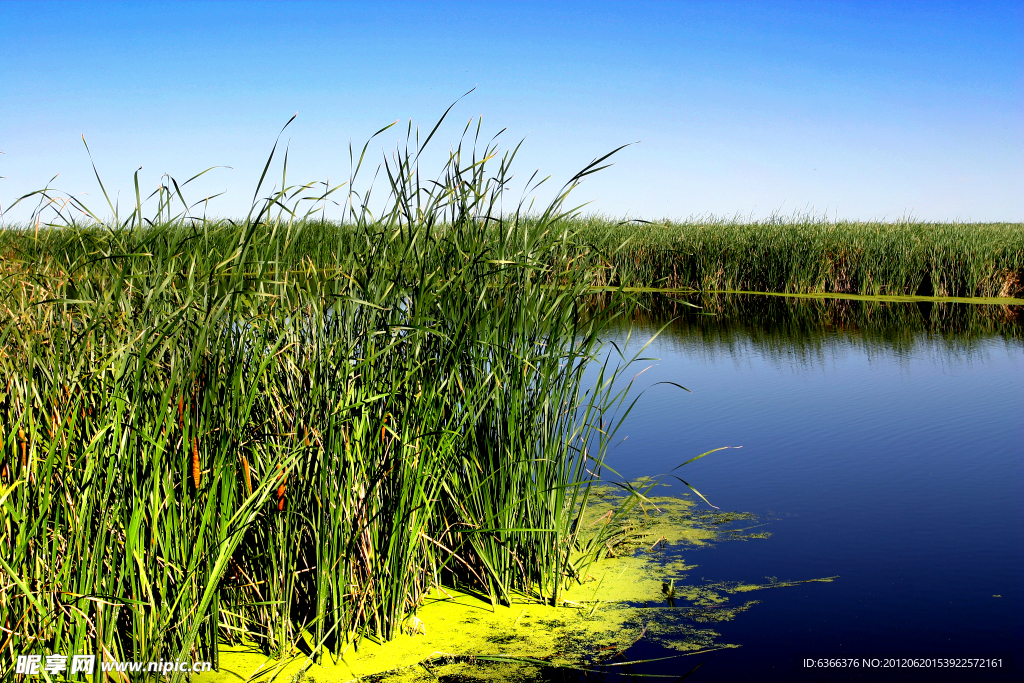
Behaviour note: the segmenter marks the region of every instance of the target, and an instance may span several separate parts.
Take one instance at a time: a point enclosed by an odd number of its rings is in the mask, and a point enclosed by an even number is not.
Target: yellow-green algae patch
[[[756,603],[729,604],[729,595],[797,583],[772,581],[763,585],[728,583],[694,586],[683,583],[690,566],[675,552],[666,558],[665,546],[703,545],[719,539],[765,537],[749,530],[723,529],[723,523],[753,518],[749,515],[733,513],[694,514],[694,502],[687,498],[650,498],[623,522],[619,542],[609,556],[591,565],[582,583],[571,586],[561,594],[558,605],[542,604],[523,595],[509,606],[494,606],[474,593],[447,588],[434,589],[416,613],[407,620],[405,633],[387,644],[365,640],[342,653],[326,653],[318,665],[302,654],[281,662],[270,659],[254,648],[222,646],[220,671],[195,676],[196,681],[212,683],[255,680],[339,682],[365,678],[390,681],[432,680],[442,674],[477,680],[530,680],[542,666],[590,668],[621,654],[642,638],[683,655],[736,646],[718,641],[719,633],[698,625],[730,620]],[[616,498],[601,491],[587,511],[587,520],[598,520],[615,506]]]

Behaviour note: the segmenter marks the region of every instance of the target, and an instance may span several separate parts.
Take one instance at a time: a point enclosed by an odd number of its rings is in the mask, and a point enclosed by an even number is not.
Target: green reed
[[[410,126],[405,147],[386,159],[387,209],[375,219],[353,188],[367,150],[352,154],[352,178],[344,189],[282,183],[241,222],[210,222],[192,214],[180,183],[168,178],[145,202],[136,185],[136,205],[126,217],[111,204],[108,219],[48,188],[35,194],[55,217],[0,232],[0,369],[0,504],[0,625],[0,648],[9,654],[90,653],[119,660],[212,659],[222,642],[255,641],[271,654],[288,655],[301,639],[340,652],[363,637],[392,639],[434,585],[469,585],[499,603],[518,593],[557,603],[560,591],[604,551],[618,518],[596,527],[580,525],[587,502],[626,395],[611,386],[624,364],[602,366],[595,386],[584,385],[583,367],[594,360],[616,305],[582,316],[582,296],[605,265],[568,231],[561,201],[600,159],[569,181],[549,207],[528,219],[500,210],[515,152],[498,156],[492,142],[479,147],[479,124],[430,182],[420,180],[419,155],[438,127],[422,142]],[[344,192],[344,226],[312,220],[325,201]],[[256,190],[264,186],[273,152]]]
[[[798,215],[790,218],[774,217],[756,222],[702,217],[681,222],[615,221],[600,217],[576,217],[571,224],[579,239],[601,254],[607,269],[603,284],[637,287],[689,288],[704,291],[836,292],[875,295],[899,294],[949,296],[1020,296],[1024,291],[1024,226],[1018,223],[996,223],[850,222]]]
[[[564,263],[550,262],[553,271],[565,267],[578,255],[593,266],[594,285],[713,291],[742,291],[981,297],[1024,297],[1024,225],[1011,223],[992,224],[897,222],[893,223],[831,222],[815,217],[798,217],[749,222],[713,218],[680,222],[616,221],[600,217],[572,215],[560,219],[560,227],[574,235],[575,249]],[[308,221],[318,229],[305,232],[315,237],[288,243],[289,257],[331,264],[335,250],[355,247],[352,223]],[[53,249],[52,240],[72,239],[43,230],[31,246],[0,230],[0,253],[19,253],[30,259],[37,249]],[[230,224],[211,226],[211,242],[223,256],[230,242]],[[104,239],[98,234],[73,238],[84,243],[61,248],[86,249],[89,240]],[[536,216],[522,216],[517,219],[523,226],[535,224]]]

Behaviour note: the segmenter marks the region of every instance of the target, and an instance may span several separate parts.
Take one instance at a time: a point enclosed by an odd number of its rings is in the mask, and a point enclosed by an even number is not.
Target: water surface
[[[762,604],[715,628],[739,648],[715,653],[689,680],[1020,680],[1024,658],[1024,347],[1018,310],[960,306],[930,307],[843,302],[759,302],[749,299],[705,301],[701,312],[657,299],[632,319],[631,351],[675,317],[643,355],[659,359],[637,364],[636,388],[646,390],[617,436],[628,436],[610,451],[608,463],[628,479],[665,472],[692,456],[719,446],[743,446],[715,453],[682,469],[683,477],[722,510],[752,511],[767,518],[771,538],[681,550],[698,568],[688,577],[692,582],[732,580],[764,584],[766,576],[788,581],[838,575],[838,580],[758,592]],[[897,672],[799,671],[793,658],[820,654],[853,657],[979,656],[1002,657],[1016,671]],[[699,662],[691,658],[641,669],[645,673],[683,674]],[[629,656],[656,657],[660,653],[640,642]],[[689,392],[658,382],[681,383]]]

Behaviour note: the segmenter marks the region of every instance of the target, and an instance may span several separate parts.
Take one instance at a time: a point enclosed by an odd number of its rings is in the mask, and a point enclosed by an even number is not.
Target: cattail
[[[201,467],[198,449],[197,439],[193,437],[192,444],[192,471],[195,488],[198,490],[201,483]]]
[[[178,408],[179,420],[179,424],[183,433],[184,430],[183,419],[183,395],[179,395]]]
[[[286,482],[281,466],[278,464],[279,474],[279,478],[280,484],[277,490],[277,501],[278,511],[283,511],[285,506]]]
[[[244,479],[246,490],[247,495],[252,495],[252,490],[250,474],[250,469],[249,464],[246,457],[242,456],[241,460],[243,469]]]
[[[27,467],[27,441],[23,427],[19,426],[18,435],[21,447],[21,462],[22,468]]]

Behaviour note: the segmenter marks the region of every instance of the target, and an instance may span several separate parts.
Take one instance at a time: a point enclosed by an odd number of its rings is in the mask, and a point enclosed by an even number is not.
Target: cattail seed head
[[[252,495],[252,487],[251,482],[250,469],[249,464],[246,457],[242,456],[241,460],[243,469],[244,479],[246,490],[247,495]]]
[[[193,438],[192,443],[192,469],[194,485],[197,490],[199,489],[201,482],[201,465],[199,456],[197,439]]]
[[[21,464],[23,468],[27,467],[27,440],[23,428],[19,425],[18,435],[20,443],[21,449]]]
[[[279,473],[278,477],[280,482],[277,492],[277,503],[278,511],[283,511],[285,506],[286,482],[281,466],[278,464]]]

